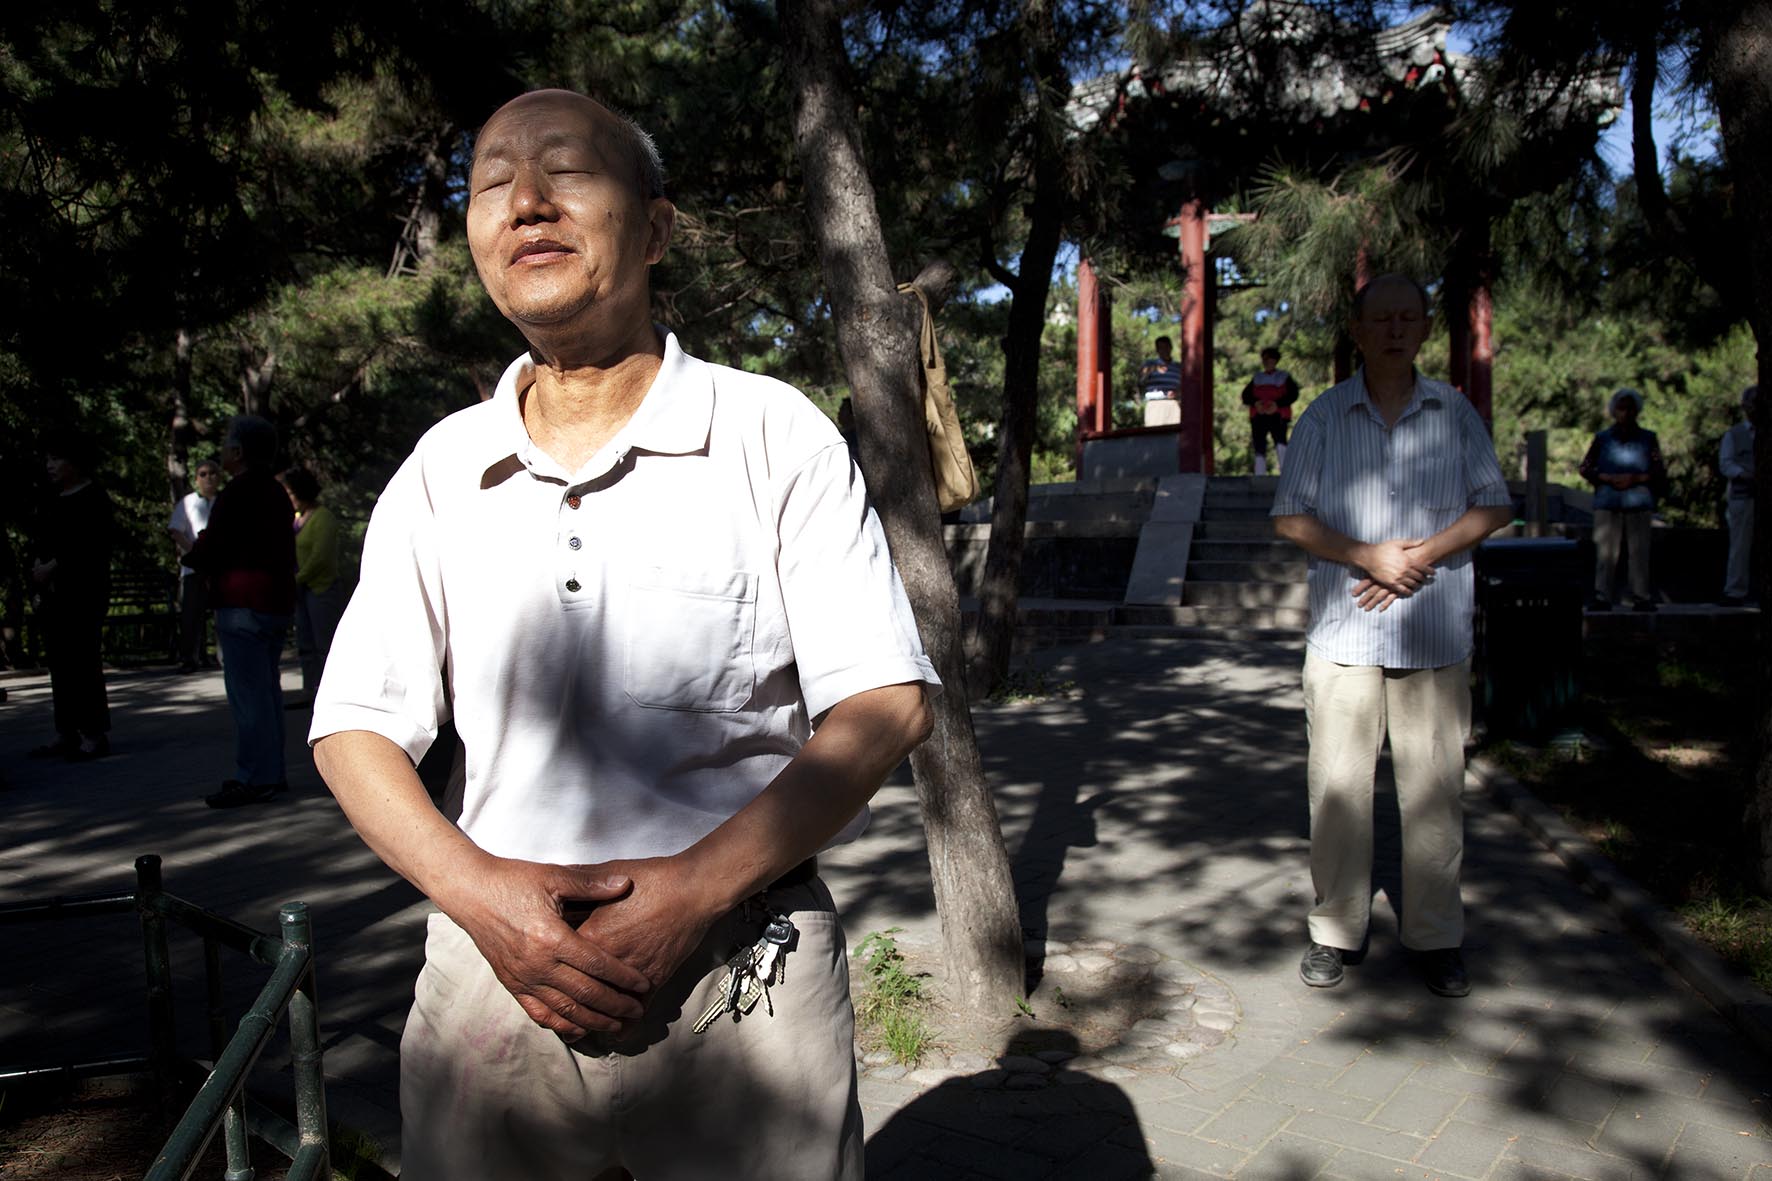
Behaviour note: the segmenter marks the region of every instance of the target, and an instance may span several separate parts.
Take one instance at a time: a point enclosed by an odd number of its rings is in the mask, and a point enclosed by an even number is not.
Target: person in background
[[[1612,395],[1608,409],[1614,425],[1597,432],[1581,464],[1579,473],[1596,488],[1593,500],[1596,571],[1590,610],[1610,610],[1621,542],[1627,552],[1628,575],[1634,611],[1655,611],[1650,579],[1651,524],[1659,489],[1665,485],[1666,473],[1656,435],[1638,424],[1644,401],[1641,392],[1624,386]]]
[[[1757,384],[1743,390],[1740,399],[1742,418],[1724,434],[1721,444],[1719,467],[1728,484],[1725,510],[1729,541],[1723,603],[1734,606],[1746,605],[1752,593],[1750,573],[1754,520],[1755,475],[1753,411],[1757,396]]]
[[[1262,370],[1242,389],[1241,400],[1250,410],[1254,475],[1261,476],[1267,473],[1266,455],[1268,438],[1272,437],[1276,452],[1276,467],[1283,464],[1287,445],[1287,432],[1293,405],[1301,394],[1298,385],[1289,372],[1279,369],[1280,350],[1270,345],[1260,351]]]
[[[1464,746],[1469,730],[1474,575],[1470,550],[1512,517],[1511,500],[1485,425],[1463,393],[1420,374],[1413,364],[1430,330],[1429,299],[1420,282],[1394,272],[1372,279],[1355,297],[1350,331],[1364,361],[1353,377],[1318,396],[1302,415],[1272,509],[1276,534],[1309,553],[1309,620],[1303,673],[1313,904],[1307,916],[1309,944],[1298,969],[1303,984],[1320,989],[1342,983],[1344,954],[1362,947],[1368,933],[1372,899],[1373,797],[1379,754],[1388,739],[1401,823],[1402,899],[1399,933],[1428,989],[1447,998],[1467,995],[1471,988],[1461,949],[1464,931],[1462,896]]]
[[[56,739],[29,751],[32,757],[84,760],[109,755],[110,718],[102,662],[102,629],[109,602],[109,571],[113,510],[108,494],[91,478],[93,463],[89,449],[80,439],[60,438],[46,445],[46,471],[51,492],[40,514],[33,542],[32,588],[36,594],[49,667]]]
[[[303,684],[302,699],[286,704],[285,708],[300,708],[310,705],[317,690],[332,640],[348,597],[339,575],[340,555],[339,526],[335,514],[320,502],[319,480],[306,468],[292,468],[279,477],[295,510],[296,584],[295,624]]]
[[[208,651],[208,600],[204,577],[182,560],[207,526],[222,474],[219,461],[205,458],[196,465],[195,487],[173,506],[166,530],[181,560],[179,574],[179,626],[178,651],[180,672],[188,673],[212,664]]]
[[[293,511],[288,497],[272,473],[278,449],[277,428],[263,417],[241,414],[230,421],[220,459],[230,478],[212,509],[209,525],[186,555],[186,563],[207,575],[223,663],[224,683],[236,730],[236,774],[204,799],[210,807],[223,808],[266,800],[285,788],[283,715],[279,663],[295,604]]]
[[[1146,360],[1141,366],[1139,372],[1139,382],[1144,401],[1156,401],[1164,399],[1175,399],[1178,395],[1181,382],[1181,366],[1172,357],[1172,339],[1166,336],[1159,336],[1154,343],[1156,356]]]

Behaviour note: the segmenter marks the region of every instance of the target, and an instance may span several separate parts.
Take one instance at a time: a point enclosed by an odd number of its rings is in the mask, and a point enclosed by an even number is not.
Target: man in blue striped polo
[[[1298,421],[1272,510],[1276,534],[1309,552],[1310,615],[1303,685],[1310,748],[1307,774],[1311,819],[1311,864],[1315,901],[1308,918],[1310,944],[1300,966],[1301,979],[1312,987],[1333,987],[1343,979],[1343,955],[1364,943],[1371,909],[1372,803],[1377,758],[1388,734],[1403,826],[1401,936],[1432,991],[1448,997],[1469,994],[1462,954],[1463,914],[1460,892],[1464,743],[1469,725],[1473,595],[1470,549],[1512,518],[1510,497],[1483,422],[1463,393],[1418,374],[1413,363],[1431,327],[1426,289],[1408,276],[1387,273],[1372,280],[1356,294],[1350,332],[1364,359],[1361,370],[1315,399]]]
[[[1181,366],[1172,356],[1173,343],[1169,336],[1159,336],[1154,343],[1156,355],[1146,360],[1140,367],[1139,376],[1142,395],[1145,401],[1154,401],[1177,398],[1181,382]]]

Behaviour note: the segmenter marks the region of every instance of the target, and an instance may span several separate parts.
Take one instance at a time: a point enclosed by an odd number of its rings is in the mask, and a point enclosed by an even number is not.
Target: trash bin
[[[1502,538],[1481,543],[1475,553],[1476,606],[1474,654],[1477,708],[1490,737],[1539,737],[1563,725],[1578,696],[1582,647],[1584,565],[1577,542],[1567,538]]]

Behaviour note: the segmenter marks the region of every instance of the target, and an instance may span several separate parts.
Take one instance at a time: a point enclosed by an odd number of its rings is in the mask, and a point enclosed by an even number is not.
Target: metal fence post
[[[314,1149],[319,1153],[322,1166],[319,1176],[330,1176],[329,1134],[325,1095],[316,988],[317,975],[309,910],[304,902],[284,904],[279,913],[285,946],[301,949],[307,956],[307,967],[289,1003],[289,1022],[299,1138],[303,1150]]]
[[[151,854],[138,857],[135,862],[137,877],[136,903],[143,933],[150,1042],[150,1066],[155,1079],[163,1123],[171,1124],[176,1111],[176,1043],[170,957],[165,920],[157,907],[162,891],[161,857]]]
[[[223,1181],[254,1181],[256,1174],[251,1165],[245,1109],[245,1094],[243,1089],[228,1106],[223,1122],[223,1138],[227,1163]],[[227,1032],[223,999],[219,945],[213,937],[206,935],[203,941],[212,1063],[219,1063],[229,1039]]]

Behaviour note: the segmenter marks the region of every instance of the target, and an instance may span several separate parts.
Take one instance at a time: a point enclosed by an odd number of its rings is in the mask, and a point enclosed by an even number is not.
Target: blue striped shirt
[[[1165,361],[1158,357],[1153,357],[1144,362],[1140,370],[1141,387],[1146,401],[1176,396],[1181,384],[1182,372],[1180,363],[1175,360]]]
[[[1452,524],[1472,506],[1509,506],[1511,499],[1484,424],[1468,398],[1450,386],[1417,375],[1414,393],[1394,426],[1387,426],[1368,398],[1362,371],[1317,397],[1296,422],[1272,510],[1274,516],[1307,514],[1339,533],[1364,543],[1431,536]],[[1308,648],[1333,663],[1405,669],[1442,667],[1465,660],[1471,653],[1474,580],[1469,550],[1442,561],[1432,582],[1382,612],[1361,610],[1350,592],[1363,575],[1357,568],[1310,556]]]

